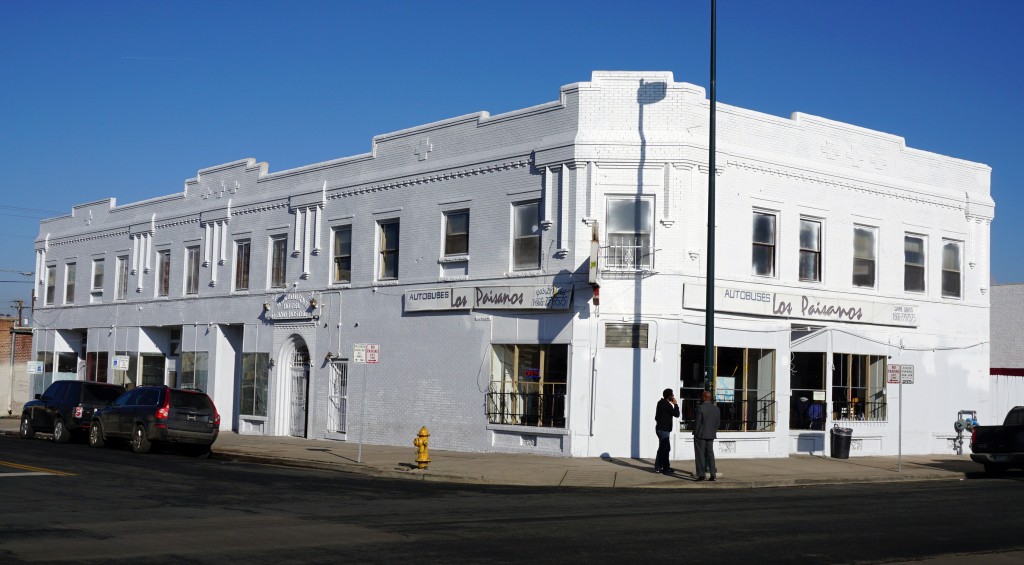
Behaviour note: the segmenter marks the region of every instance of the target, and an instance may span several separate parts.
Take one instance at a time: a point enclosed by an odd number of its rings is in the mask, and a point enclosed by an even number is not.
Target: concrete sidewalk
[[[653,473],[653,459],[551,457],[525,454],[467,453],[430,449],[431,463],[426,471],[415,467],[416,450],[410,441],[408,448],[363,444],[361,451],[357,442],[304,439],[300,438],[240,435],[233,432],[221,432],[210,457],[218,459],[349,472],[369,476],[414,480],[501,485],[642,488],[756,488],[831,484],[942,480],[956,480],[982,476],[982,468],[966,455],[905,456],[900,463],[896,457],[855,457],[846,460],[807,455],[795,455],[781,459],[718,459],[718,483],[694,481],[692,460],[673,461],[676,474],[668,476]],[[17,435],[19,421],[14,418],[1,418],[0,434]]]

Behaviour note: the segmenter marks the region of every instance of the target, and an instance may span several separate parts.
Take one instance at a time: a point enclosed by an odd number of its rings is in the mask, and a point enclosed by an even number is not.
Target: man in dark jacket
[[[669,463],[670,439],[673,423],[673,418],[680,416],[679,408],[672,389],[668,388],[663,391],[663,398],[658,401],[656,409],[656,432],[659,439],[659,444],[654,469],[656,473],[670,474],[674,472]]]
[[[720,410],[711,400],[711,391],[703,391],[702,396],[702,404],[698,407],[695,417],[695,423],[693,432],[696,464],[696,481],[705,481],[705,472],[710,472],[712,481],[717,481],[717,472],[713,447],[713,442],[717,437],[717,431],[720,425]]]

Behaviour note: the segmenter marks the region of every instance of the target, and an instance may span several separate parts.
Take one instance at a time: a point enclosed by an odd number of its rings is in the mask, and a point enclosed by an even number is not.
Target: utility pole
[[[715,280],[714,276],[715,262],[715,189],[716,163],[715,159],[716,145],[716,0],[711,0],[711,36],[710,61],[709,170],[708,191],[707,254],[705,338],[705,378],[704,387],[707,391],[714,381],[715,369],[714,312]]]
[[[22,326],[23,315],[24,301],[19,299],[19,300],[10,301],[17,304],[18,316],[15,326],[18,327]]]

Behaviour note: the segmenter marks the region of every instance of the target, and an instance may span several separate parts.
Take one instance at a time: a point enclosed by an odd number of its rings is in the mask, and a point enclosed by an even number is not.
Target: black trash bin
[[[833,458],[848,459],[850,451],[853,430],[849,428],[832,427],[831,432],[831,455]]]

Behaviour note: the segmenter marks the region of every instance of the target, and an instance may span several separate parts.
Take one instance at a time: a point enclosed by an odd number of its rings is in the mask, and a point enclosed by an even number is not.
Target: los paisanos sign
[[[851,298],[825,297],[809,293],[790,294],[733,286],[715,288],[715,310],[722,311],[776,317],[908,327],[918,327],[916,307],[911,305],[858,300]],[[687,284],[684,290],[683,308],[704,310],[706,305],[706,285]]]
[[[572,293],[572,286],[536,285],[522,285],[518,286],[502,286],[422,289],[404,292],[404,311],[421,311],[483,309],[522,309],[545,310],[568,310]]]

